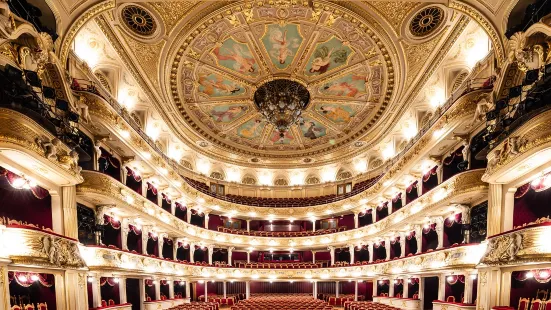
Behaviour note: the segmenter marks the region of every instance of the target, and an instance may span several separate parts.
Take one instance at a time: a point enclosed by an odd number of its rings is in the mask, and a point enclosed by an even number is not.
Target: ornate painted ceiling
[[[434,73],[467,25],[469,18],[442,5],[414,2],[340,1],[306,1],[281,0],[252,2],[125,2],[105,9],[104,13],[93,19],[127,69],[120,74],[127,85],[135,84],[138,104],[133,112],[141,118],[146,131],[154,126],[159,142],[170,151],[175,139],[183,143],[185,150],[217,161],[252,167],[277,168],[312,167],[354,160],[358,157],[380,159],[386,144],[397,150],[408,140],[401,137],[405,128],[417,128],[421,118],[433,109],[428,102],[416,107],[411,106],[423,91],[423,86]],[[311,100],[303,114],[304,122],[293,125],[283,137],[259,112],[253,101],[254,90],[272,79],[286,79],[296,81],[308,89]],[[111,68],[98,66],[94,70],[113,76]],[[120,88],[117,97],[121,98]]]

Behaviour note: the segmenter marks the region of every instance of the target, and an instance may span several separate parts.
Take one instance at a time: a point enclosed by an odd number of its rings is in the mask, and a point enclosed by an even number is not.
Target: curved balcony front
[[[368,240],[373,242],[394,232],[403,231],[407,225],[411,225],[415,223],[424,223],[427,216],[441,216],[449,213],[450,205],[462,204],[468,205],[482,201],[487,194],[487,184],[479,180],[484,170],[478,169],[464,172],[453,176],[413,202],[374,224],[351,230],[330,234],[302,237],[263,237],[232,234],[214,231],[192,225],[181,220],[144,197],[136,193],[121,183],[106,175],[98,172],[88,171],[82,171],[85,182],[77,186],[77,197],[82,200],[95,205],[114,205],[120,217],[138,217],[145,222],[155,226],[157,230],[179,238],[187,238],[189,242],[195,241],[205,243],[238,247],[261,247],[279,249],[306,249],[325,248],[330,245],[365,244]]]

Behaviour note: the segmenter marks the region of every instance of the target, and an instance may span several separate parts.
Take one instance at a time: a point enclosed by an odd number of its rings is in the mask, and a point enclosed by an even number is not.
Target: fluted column
[[[67,309],[84,309],[88,307],[88,304],[86,296],[87,294],[87,280],[85,271],[70,270],[66,270],[63,277],[64,287],[64,293],[66,301]],[[2,277],[1,273],[0,277]],[[1,310],[1,304],[0,307]]]
[[[100,276],[99,274],[92,274],[93,278],[91,282],[93,297],[92,304],[94,308],[96,308],[101,307],[101,303]]]
[[[349,244],[348,246],[350,254],[350,264],[354,264],[355,260],[355,246],[353,244]]]
[[[390,253],[391,253],[390,249],[391,249],[390,239],[391,238],[387,237],[384,239],[385,243],[386,259],[384,260],[390,260]]]
[[[155,291],[155,300],[159,300],[161,299],[160,286],[161,285],[159,277],[154,279]]]
[[[9,261],[7,260],[0,260],[0,310],[11,310],[9,285],[8,272],[7,265]],[[0,241],[1,239],[1,233],[2,231],[0,227]]]
[[[76,191],[76,186],[66,186],[61,188],[62,196],[63,224],[63,235],[70,238],[77,239],[78,241],[78,225],[77,214]]]
[[[191,298],[191,292],[190,294],[191,282],[188,280],[186,280],[185,285],[185,295],[186,293],[185,297],[188,298],[192,299]]]
[[[502,202],[503,198],[503,184],[493,184],[489,183],[488,204],[487,229],[487,235],[490,236],[498,234],[503,232],[501,224],[503,206]]]

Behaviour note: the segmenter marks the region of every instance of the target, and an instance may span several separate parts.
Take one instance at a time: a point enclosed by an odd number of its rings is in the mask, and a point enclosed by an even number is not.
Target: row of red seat
[[[287,269],[316,268],[321,268],[323,267],[321,263],[298,262],[290,263],[259,263],[254,262],[250,263],[239,263],[238,266],[240,268],[248,268],[271,269]]]
[[[346,301],[344,304],[344,310],[400,310],[400,308],[394,307],[387,305],[375,302],[367,301]]]
[[[170,310],[218,310],[219,308],[219,304],[215,302],[191,302],[167,309]]]
[[[358,194],[366,190],[375,184],[383,175],[380,175],[373,178],[356,183],[353,187],[351,192],[341,195],[327,195],[314,197],[294,198],[271,198],[255,197],[235,195],[219,195],[210,191],[208,184],[186,177],[184,178],[188,184],[197,190],[203,193],[221,200],[244,205],[278,208],[301,207],[326,204],[336,202]]]
[[[276,295],[254,296],[246,300],[239,301],[235,306],[231,307],[232,310],[252,309],[253,310],[270,310],[274,309],[283,310],[330,310],[333,308],[326,301],[315,299],[310,295],[295,295]]]

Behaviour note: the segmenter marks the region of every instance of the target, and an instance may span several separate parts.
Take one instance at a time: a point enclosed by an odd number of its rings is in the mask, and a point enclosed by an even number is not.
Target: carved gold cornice
[[[0,107],[0,145],[7,149],[16,150],[38,161],[45,167],[57,175],[61,175],[66,183],[62,185],[81,183],[83,179],[80,175],[79,170],[70,157],[71,149],[62,142],[56,147],[45,146],[50,142],[56,140],[56,137],[40,125],[30,118],[16,111]]]
[[[501,183],[511,181],[519,177],[542,164],[543,158],[538,159],[534,156],[543,151],[551,145],[551,109],[535,116],[531,119],[527,121],[510,134],[508,138],[498,144],[488,155],[488,165],[485,173],[482,179],[486,182],[492,183],[497,182]],[[533,159],[533,164],[525,161]]]
[[[13,264],[38,266],[48,268],[81,269],[86,267],[85,263],[81,256],[78,245],[80,243],[76,240],[39,230],[31,229],[0,226],[0,243],[3,247],[3,251],[2,255],[10,259]]]
[[[108,248],[87,247],[83,250],[86,263],[90,270],[115,271],[122,273],[133,273],[156,274],[168,276],[184,276],[191,279],[211,279],[215,278],[222,279],[301,279],[312,280],[361,278],[363,279],[384,276],[398,276],[402,274],[417,274],[454,269],[473,269],[479,261],[484,249],[484,245],[467,245],[385,262],[362,265],[342,267],[302,269],[260,269],[225,267],[198,266],[173,262]]]
[[[251,236],[230,234],[209,230],[192,225],[177,218],[157,205],[131,190],[119,182],[108,176],[99,172],[83,171],[85,182],[77,186],[77,197],[96,205],[114,203],[120,208],[126,210],[148,221],[156,224],[159,229],[168,232],[170,236],[184,237],[194,241],[201,241],[223,245],[247,247],[251,246],[270,247],[284,249],[292,248],[297,249],[310,249],[329,245],[364,244],[369,240],[374,241],[389,234],[404,230],[405,223],[422,223],[426,216],[440,215],[443,207],[459,203],[469,205],[487,196],[487,184],[479,180],[484,170],[472,170],[457,175],[444,182],[434,189],[375,224],[356,229],[331,234],[303,237],[294,237],[288,238]],[[244,214],[252,209],[242,207],[237,214]],[[297,214],[295,218],[308,218],[308,214]],[[268,213],[261,213],[259,217],[267,217]],[[446,213],[448,209],[444,208]]]
[[[549,236],[551,233],[551,225],[547,223],[528,226],[495,236],[489,237],[487,241],[487,250],[481,262],[483,265],[494,266],[506,266],[523,265],[533,263],[551,262],[551,247],[549,244]]]

